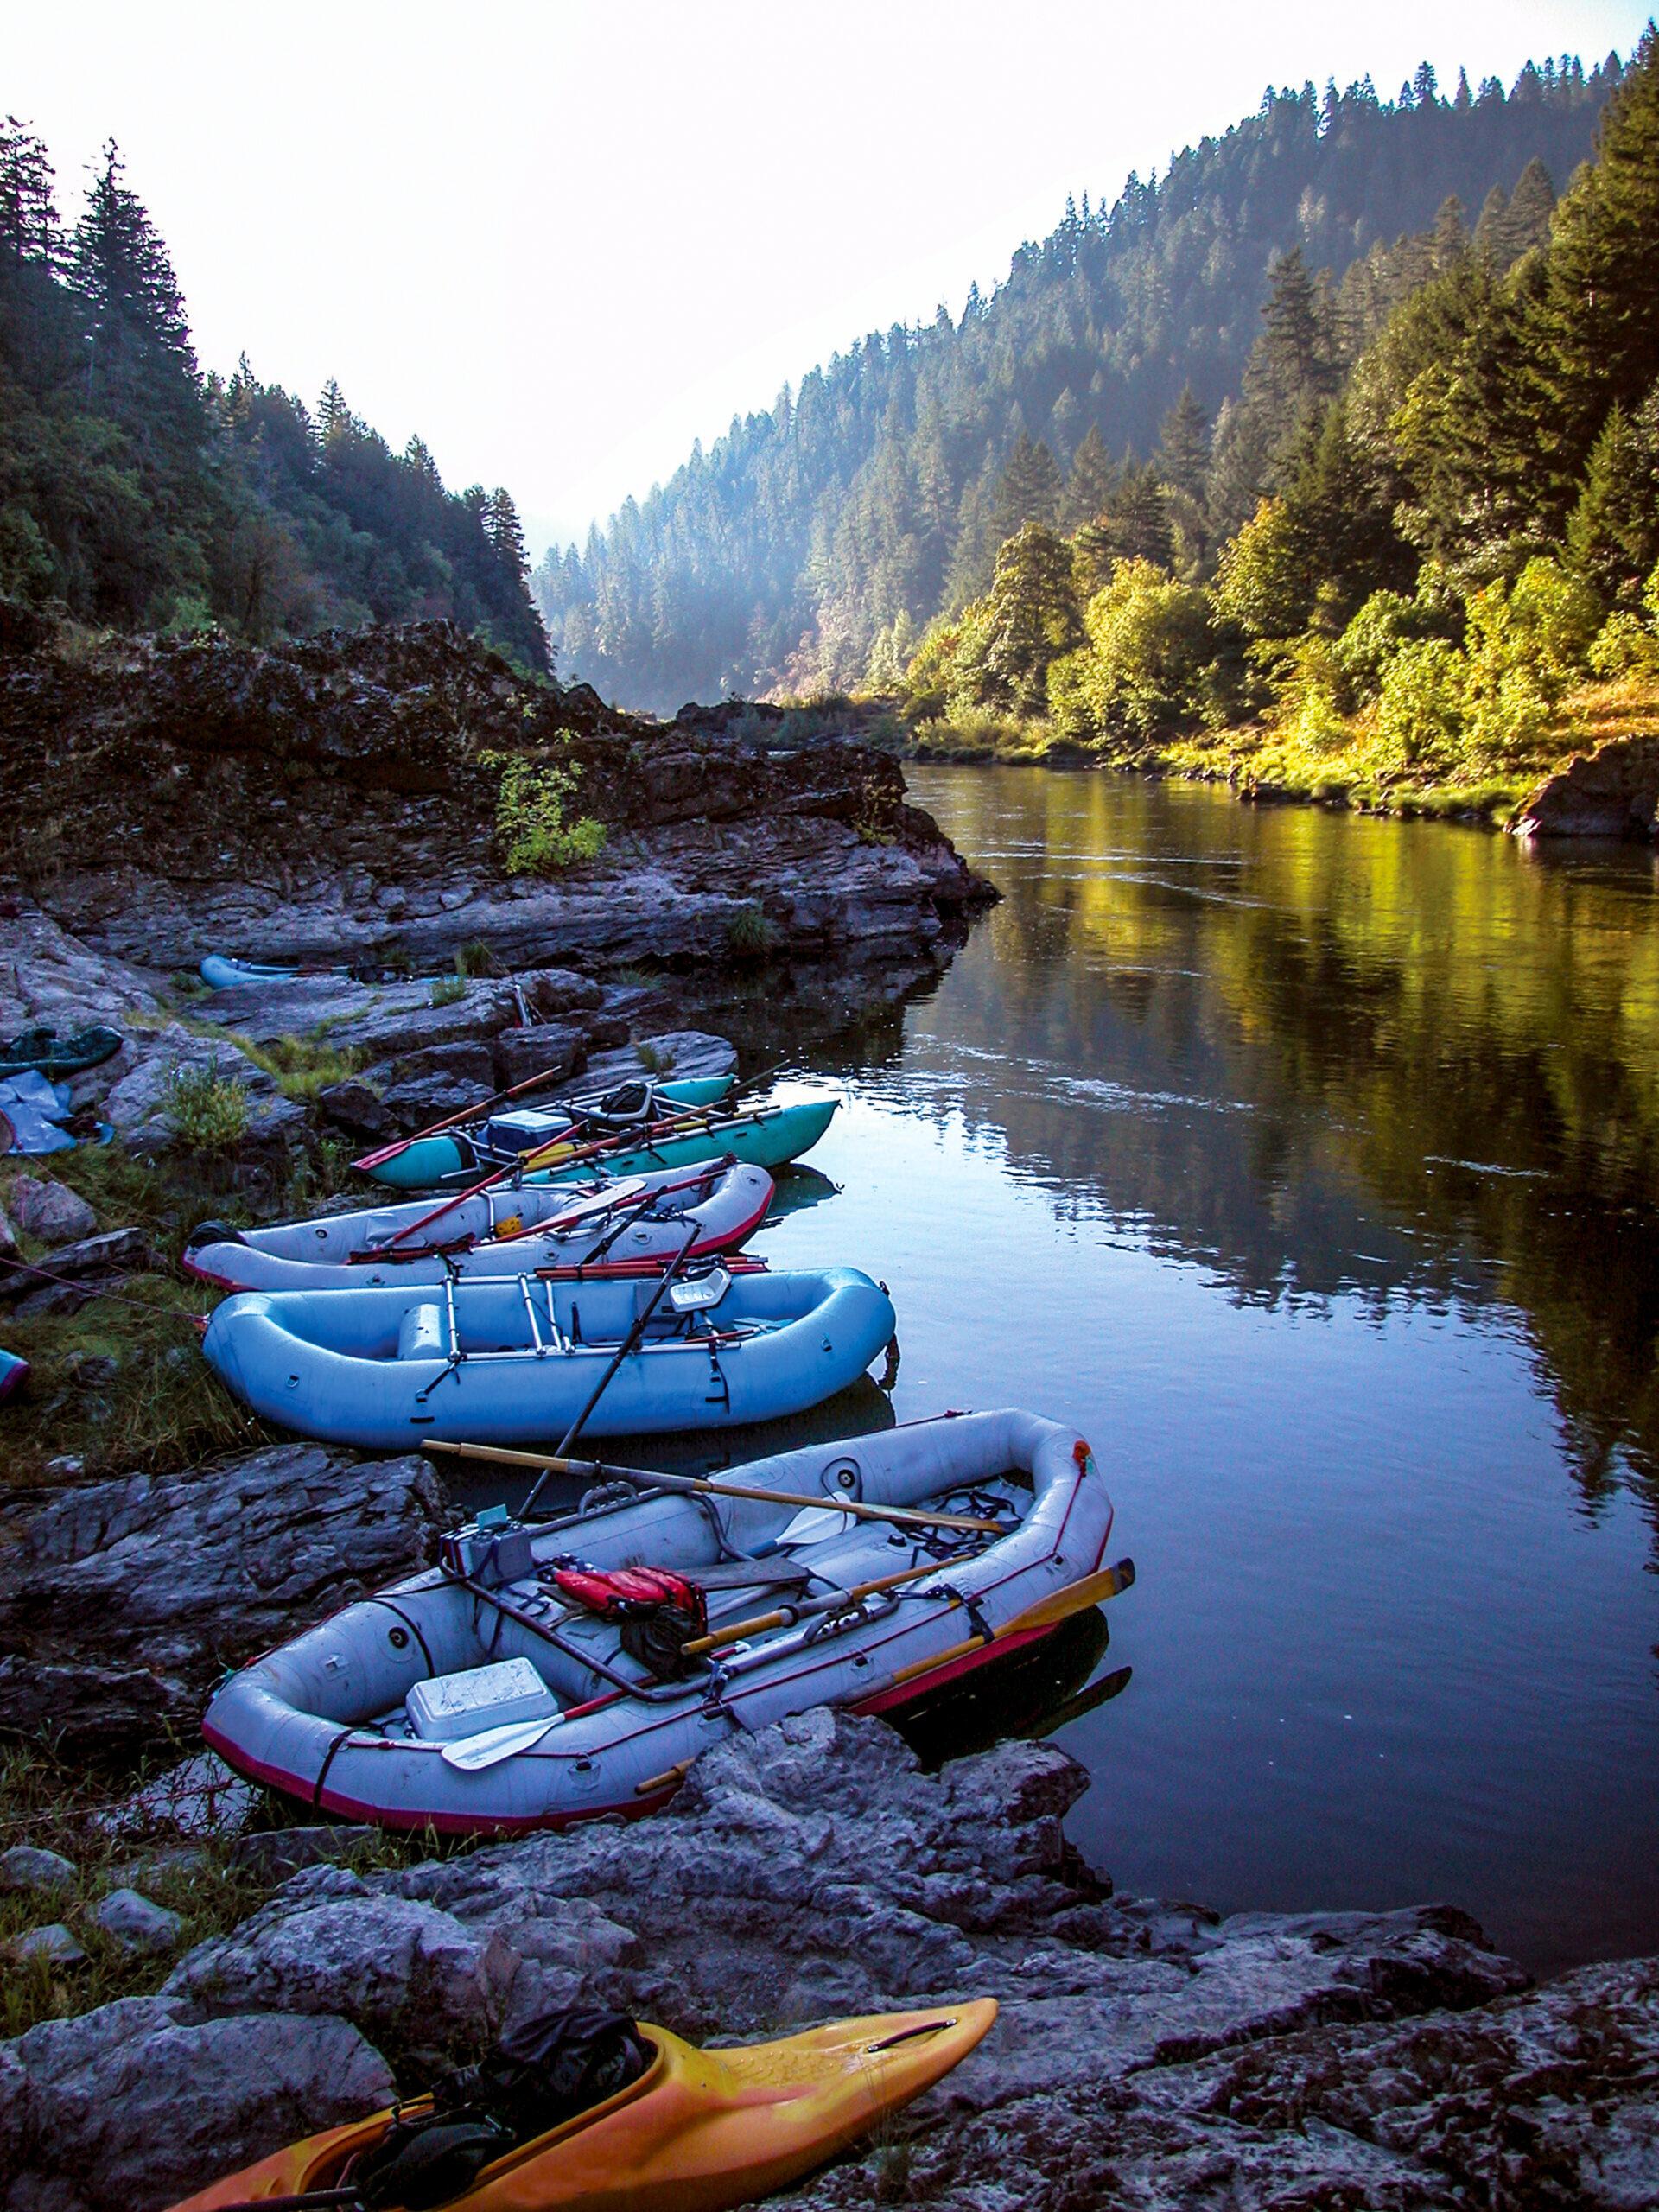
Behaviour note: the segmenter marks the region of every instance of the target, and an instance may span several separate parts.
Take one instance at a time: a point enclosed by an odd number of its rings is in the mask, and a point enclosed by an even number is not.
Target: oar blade
[[[1133,1560],[1128,1558],[1057,1591],[1008,1621],[999,1632],[1000,1636],[1052,1625],[1117,1596],[1132,1586],[1136,1577]]]
[[[479,1772],[532,1747],[559,1722],[562,1716],[503,1724],[444,1745],[442,1755],[444,1764],[464,1773]]]

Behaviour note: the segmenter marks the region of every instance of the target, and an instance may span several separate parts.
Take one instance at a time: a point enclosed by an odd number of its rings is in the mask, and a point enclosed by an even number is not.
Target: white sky
[[[1427,56],[1449,89],[1459,65],[1510,81],[1526,58],[1632,49],[1649,8],[1606,0],[1402,0],[1376,15],[1319,0],[1091,5],[1082,0],[335,0],[335,5],[84,0],[78,7],[9,10],[0,54],[0,105],[34,124],[54,152],[66,216],[78,207],[84,166],[111,133],[175,258],[203,365],[229,371],[245,348],[257,372],[313,400],[327,376],[397,448],[418,429],[451,486],[505,482],[520,504],[533,553],[669,474],[690,449],[862,333],[959,306],[971,279],[989,290],[1017,245],[1052,227],[1068,192],[1114,198],[1129,169],[1163,168],[1171,152],[1254,110],[1266,85],[1372,77],[1385,98]]]

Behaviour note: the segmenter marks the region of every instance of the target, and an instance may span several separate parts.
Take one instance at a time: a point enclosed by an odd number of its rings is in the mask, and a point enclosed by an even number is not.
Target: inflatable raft
[[[822,2164],[945,2075],[978,2045],[998,2016],[995,2000],[982,1999],[921,2011],[844,2019],[770,2043],[704,2050],[645,2022],[635,2030],[651,2056],[644,2074],[597,2104],[476,2169],[453,2202],[475,2212],[722,2212],[779,2189]],[[202,2212],[348,2186],[352,2170],[379,2150],[396,2122],[417,2124],[432,2113],[430,2099],[416,2098],[360,2120],[312,2136],[175,2204],[172,2212]]]
[[[420,1190],[464,1187],[561,1141],[591,1143],[618,1141],[694,1109],[715,1109],[734,1088],[734,1077],[723,1076],[659,1084],[647,1079],[631,1082],[600,1096],[530,1107],[510,1103],[462,1122],[384,1147],[353,1163],[378,1179],[396,1187]]]
[[[552,1440],[575,1419],[660,1281],[657,1276],[572,1280],[526,1274],[359,1290],[238,1292],[215,1309],[203,1338],[205,1355],[230,1389],[262,1417],[304,1435],[371,1450],[409,1451],[429,1437],[511,1443]],[[685,1430],[751,1423],[803,1411],[850,1384],[892,1339],[896,1320],[887,1294],[864,1274],[846,1268],[729,1276],[717,1267],[711,1275],[685,1276],[670,1285],[638,1346],[621,1363],[586,1425],[592,1434]]]
[[[209,954],[200,962],[199,972],[203,982],[212,989],[232,988],[251,984],[281,982],[294,980],[301,972],[297,966],[250,963],[219,954]]]
[[[690,1229],[696,1231],[687,1257],[694,1260],[737,1248],[760,1226],[775,1187],[765,1170],[724,1160],[601,1184],[587,1192],[560,1185],[512,1190],[505,1185],[435,1206],[427,1199],[242,1231],[209,1222],[194,1231],[181,1258],[185,1271],[227,1289],[349,1289],[542,1271],[638,1273],[661,1266],[679,1252]]]
[[[244,1668],[220,1688],[204,1716],[205,1738],[235,1769],[319,1812],[403,1828],[499,1834],[651,1809],[668,1801],[688,1764],[713,1744],[824,1703],[867,1713],[890,1712],[1034,1639],[1102,1595],[1089,1582],[1104,1559],[1114,1510],[1092,1455],[1076,1433],[1026,1412],[943,1415],[848,1443],[821,1444],[744,1465],[726,1484],[786,1494],[780,1506],[711,1485],[645,1492],[535,1527],[515,1526],[498,1510],[445,1540],[440,1565],[356,1604]],[[639,1588],[642,1567],[693,1591],[709,1648],[686,1655],[683,1598],[667,1613],[594,1608],[595,1590]],[[836,1507],[846,1501],[963,1516],[989,1529],[851,1517]]]

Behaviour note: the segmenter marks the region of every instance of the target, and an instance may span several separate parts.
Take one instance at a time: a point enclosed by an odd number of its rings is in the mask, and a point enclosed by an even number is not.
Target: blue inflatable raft
[[[524,1274],[375,1289],[238,1293],[215,1309],[204,1338],[204,1353],[226,1385],[262,1418],[311,1438],[372,1450],[402,1452],[432,1440],[552,1444],[577,1416],[658,1285],[655,1280],[559,1281]],[[590,1435],[704,1429],[767,1421],[806,1410],[853,1382],[892,1339],[896,1319],[887,1294],[863,1273],[845,1268],[730,1277],[718,1268],[671,1283],[636,1348],[620,1363],[585,1425]]]

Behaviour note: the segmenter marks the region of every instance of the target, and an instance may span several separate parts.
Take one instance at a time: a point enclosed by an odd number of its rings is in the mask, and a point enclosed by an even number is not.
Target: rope
[[[113,1289],[90,1287],[85,1281],[36,1265],[9,1258],[0,1258],[1,1266],[70,1287],[87,1300],[100,1298],[123,1304],[142,1312],[162,1315],[204,1330],[210,1317],[209,1313],[192,1313],[149,1301],[137,1300]]]

